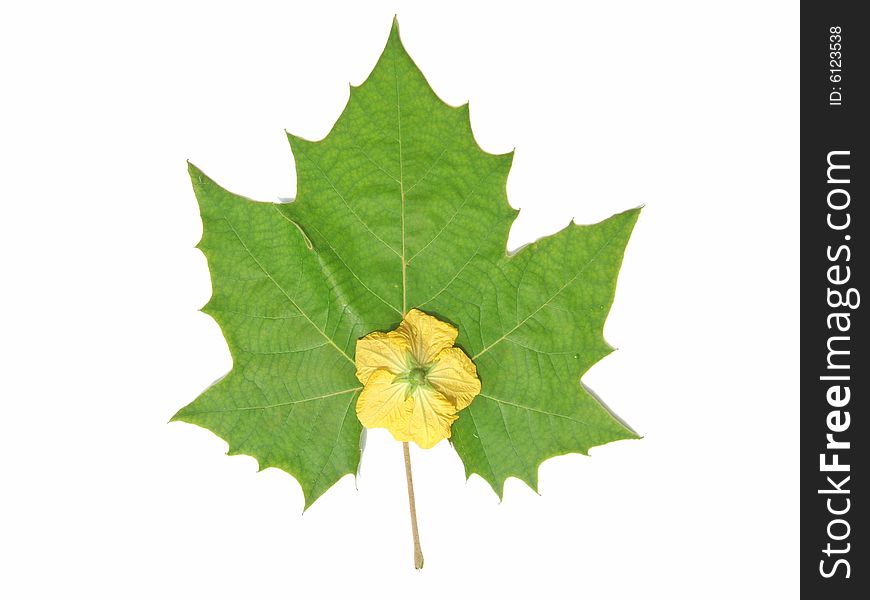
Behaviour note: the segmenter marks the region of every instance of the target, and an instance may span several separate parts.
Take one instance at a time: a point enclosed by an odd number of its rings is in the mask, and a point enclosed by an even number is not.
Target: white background
[[[569,598],[797,598],[798,487],[798,5],[792,2],[415,2],[284,2],[194,2],[33,2],[0,9],[0,168],[2,273],[0,423],[0,592],[2,598]],[[232,191],[262,200],[295,195],[294,166],[283,129],[311,138],[324,136],[346,102],[349,84],[364,81],[385,42],[393,14],[398,13],[404,42],[438,94],[451,105],[470,100],[474,135],[491,153],[517,149],[508,189],[511,204],[523,209],[510,238],[513,247],[555,231],[572,219],[588,222],[646,203],[627,252],[605,336],[618,349],[583,379],[645,437],[547,461],[540,470],[540,496],[511,479],[502,503],[476,475],[466,483],[461,463],[447,444],[413,454],[425,570],[413,571],[401,447],[382,431],[371,432],[359,479],[345,478],[303,515],[301,490],[291,477],[273,468],[258,474],[253,458],[224,456],[226,445],[206,430],[166,420],[232,365],[217,325],[197,310],[210,296],[206,261],[194,247],[202,231],[184,160],[189,158]]]

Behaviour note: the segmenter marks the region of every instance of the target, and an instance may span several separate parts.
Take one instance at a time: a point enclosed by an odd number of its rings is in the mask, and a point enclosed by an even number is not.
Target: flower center
[[[408,373],[408,381],[413,385],[419,387],[427,384],[426,377],[428,373],[428,369],[421,367],[413,367]]]

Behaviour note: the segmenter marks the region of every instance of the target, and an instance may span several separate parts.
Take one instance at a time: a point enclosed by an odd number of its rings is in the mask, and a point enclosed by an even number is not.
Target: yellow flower
[[[456,328],[416,309],[411,309],[396,330],[385,333],[374,332],[357,341],[356,350],[356,376],[365,387],[357,400],[356,411],[362,424],[368,428],[382,427],[388,429],[397,440],[404,442],[413,441],[422,448],[430,448],[443,439],[451,437],[451,424],[457,419],[457,412],[468,406],[481,389],[475,365],[461,349],[452,346],[458,334]]]

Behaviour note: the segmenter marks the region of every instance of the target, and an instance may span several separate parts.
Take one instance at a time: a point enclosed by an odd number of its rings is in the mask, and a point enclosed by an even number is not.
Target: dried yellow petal
[[[414,393],[412,400],[413,407],[408,424],[407,437],[397,438],[401,441],[413,441],[422,448],[427,449],[432,447],[440,441],[450,437],[452,424],[457,418],[455,405],[439,392],[429,387],[420,387]]]
[[[374,332],[357,341],[355,362],[357,370],[356,375],[360,382],[365,384],[373,373],[379,369],[384,369],[397,376],[410,368],[407,358],[410,350],[409,344],[404,337],[394,332],[385,333],[379,332]]]
[[[417,309],[411,309],[395,332],[404,337],[410,345],[412,354],[420,365],[431,363],[439,353],[445,349],[452,347],[458,335],[458,331],[455,327]]]
[[[461,349],[453,347],[445,349],[436,357],[436,361],[429,371],[427,377],[432,386],[449,399],[460,410],[468,406],[481,389],[476,367],[469,357]]]
[[[396,376],[386,370],[381,369],[374,372],[369,378],[357,401],[356,410],[358,417],[363,425],[367,427],[382,427],[392,431],[407,431],[413,405],[408,401],[407,384],[403,382],[395,382]]]

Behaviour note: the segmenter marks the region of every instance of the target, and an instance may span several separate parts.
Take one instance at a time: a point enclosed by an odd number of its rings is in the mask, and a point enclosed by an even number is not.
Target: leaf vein
[[[587,261],[575,275],[564,284],[540,306],[536,309],[510,330],[505,333],[493,343],[485,347],[472,357],[472,361],[482,355],[505,339],[512,333],[518,329],[541,310],[547,306],[569,286],[575,282],[612,242],[612,237],[600,247],[594,256]]]
[[[398,255],[395,249],[376,233],[371,228],[354,209],[325,172],[322,169],[310,156],[300,149],[300,154],[313,165],[351,213],[363,226],[372,236],[394,253]]]
[[[272,409],[287,406],[306,403],[317,400],[329,398],[361,390],[363,386],[356,387],[317,396],[284,402],[260,406],[238,407],[218,409],[201,410],[187,413],[191,415],[222,413],[229,413]],[[268,399],[265,393],[260,386],[251,380],[260,392],[264,399]]]
[[[263,273],[282,293],[291,303],[299,313],[303,315],[310,324],[343,356],[352,364],[355,364],[354,360],[340,348],[335,343],[301,308],[293,299],[265,268],[251,251],[230,221],[225,217],[223,218],[245,251]]]
[[[531,407],[518,404],[504,400],[485,394],[480,393],[479,396],[488,398],[498,403],[533,412],[539,413],[551,417],[555,417],[565,419],[587,426],[590,425],[586,422],[569,416],[551,412]]]

